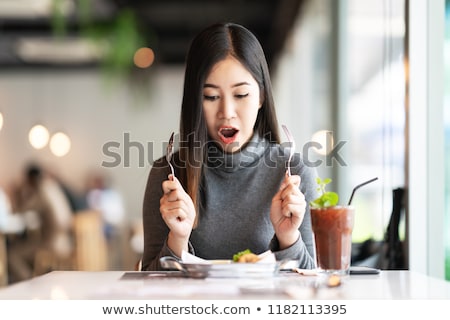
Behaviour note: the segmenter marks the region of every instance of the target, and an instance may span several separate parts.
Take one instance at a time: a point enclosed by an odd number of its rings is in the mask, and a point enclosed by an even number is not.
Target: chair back
[[[7,262],[6,241],[5,236],[0,230],[0,287],[8,284],[8,277]]]
[[[74,215],[73,226],[75,245],[75,257],[77,270],[84,271],[104,271],[108,270],[107,245],[106,239],[103,232],[103,224],[100,212],[93,210],[86,210],[78,212]]]

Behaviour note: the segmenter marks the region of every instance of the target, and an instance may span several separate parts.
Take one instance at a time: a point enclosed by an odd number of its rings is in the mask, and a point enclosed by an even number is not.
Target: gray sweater
[[[200,210],[199,226],[192,231],[189,244],[191,253],[205,259],[232,259],[234,253],[247,249],[258,254],[270,249],[274,252],[277,260],[288,259],[299,260],[299,268],[315,268],[315,254],[309,207],[309,202],[318,196],[316,189],[316,170],[306,166],[298,153],[293,157],[291,171],[293,175],[300,175],[301,179],[300,189],[305,196],[307,204],[305,216],[300,228],[301,237],[290,247],[280,251],[270,219],[270,210],[271,202],[285,176],[287,159],[289,155],[288,146],[272,144],[265,139],[256,135],[239,153],[225,154],[212,143],[208,145],[208,162],[205,166],[202,187],[203,206]],[[159,258],[169,255],[177,258],[165,244],[169,230],[162,219],[159,209],[159,204],[162,193],[161,183],[166,180],[170,170],[166,161],[162,158],[155,162],[150,172],[144,197],[143,213],[144,233],[144,251],[142,261],[142,270],[161,270]]]

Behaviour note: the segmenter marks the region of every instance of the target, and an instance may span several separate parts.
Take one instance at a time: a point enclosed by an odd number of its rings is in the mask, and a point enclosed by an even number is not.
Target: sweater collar
[[[237,152],[233,153],[226,153],[218,147],[216,143],[212,142],[208,142],[207,151],[208,156],[207,165],[211,168],[219,168],[222,170],[229,172],[233,172],[246,167],[250,166],[261,158],[269,145],[269,141],[261,136],[257,133],[254,134],[247,144]]]

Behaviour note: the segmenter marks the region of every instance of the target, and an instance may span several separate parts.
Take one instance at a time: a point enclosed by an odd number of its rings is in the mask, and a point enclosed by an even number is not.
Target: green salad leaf
[[[241,251],[233,255],[233,261],[236,262],[240,259],[239,258],[245,254],[249,254],[252,253],[250,249],[246,249],[246,250]]]
[[[337,193],[330,191],[326,191],[326,185],[327,185],[333,181],[329,178],[326,178],[322,180],[319,176],[316,180],[318,186],[317,190],[321,192],[320,196],[314,200],[310,202],[310,206],[313,208],[324,208],[334,206],[338,204],[339,198]]]

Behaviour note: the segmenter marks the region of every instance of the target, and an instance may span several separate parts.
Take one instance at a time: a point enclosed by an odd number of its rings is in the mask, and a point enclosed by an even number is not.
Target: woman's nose
[[[232,99],[228,98],[223,98],[221,101],[219,113],[219,116],[220,118],[229,119],[236,117],[236,112],[235,105]]]

